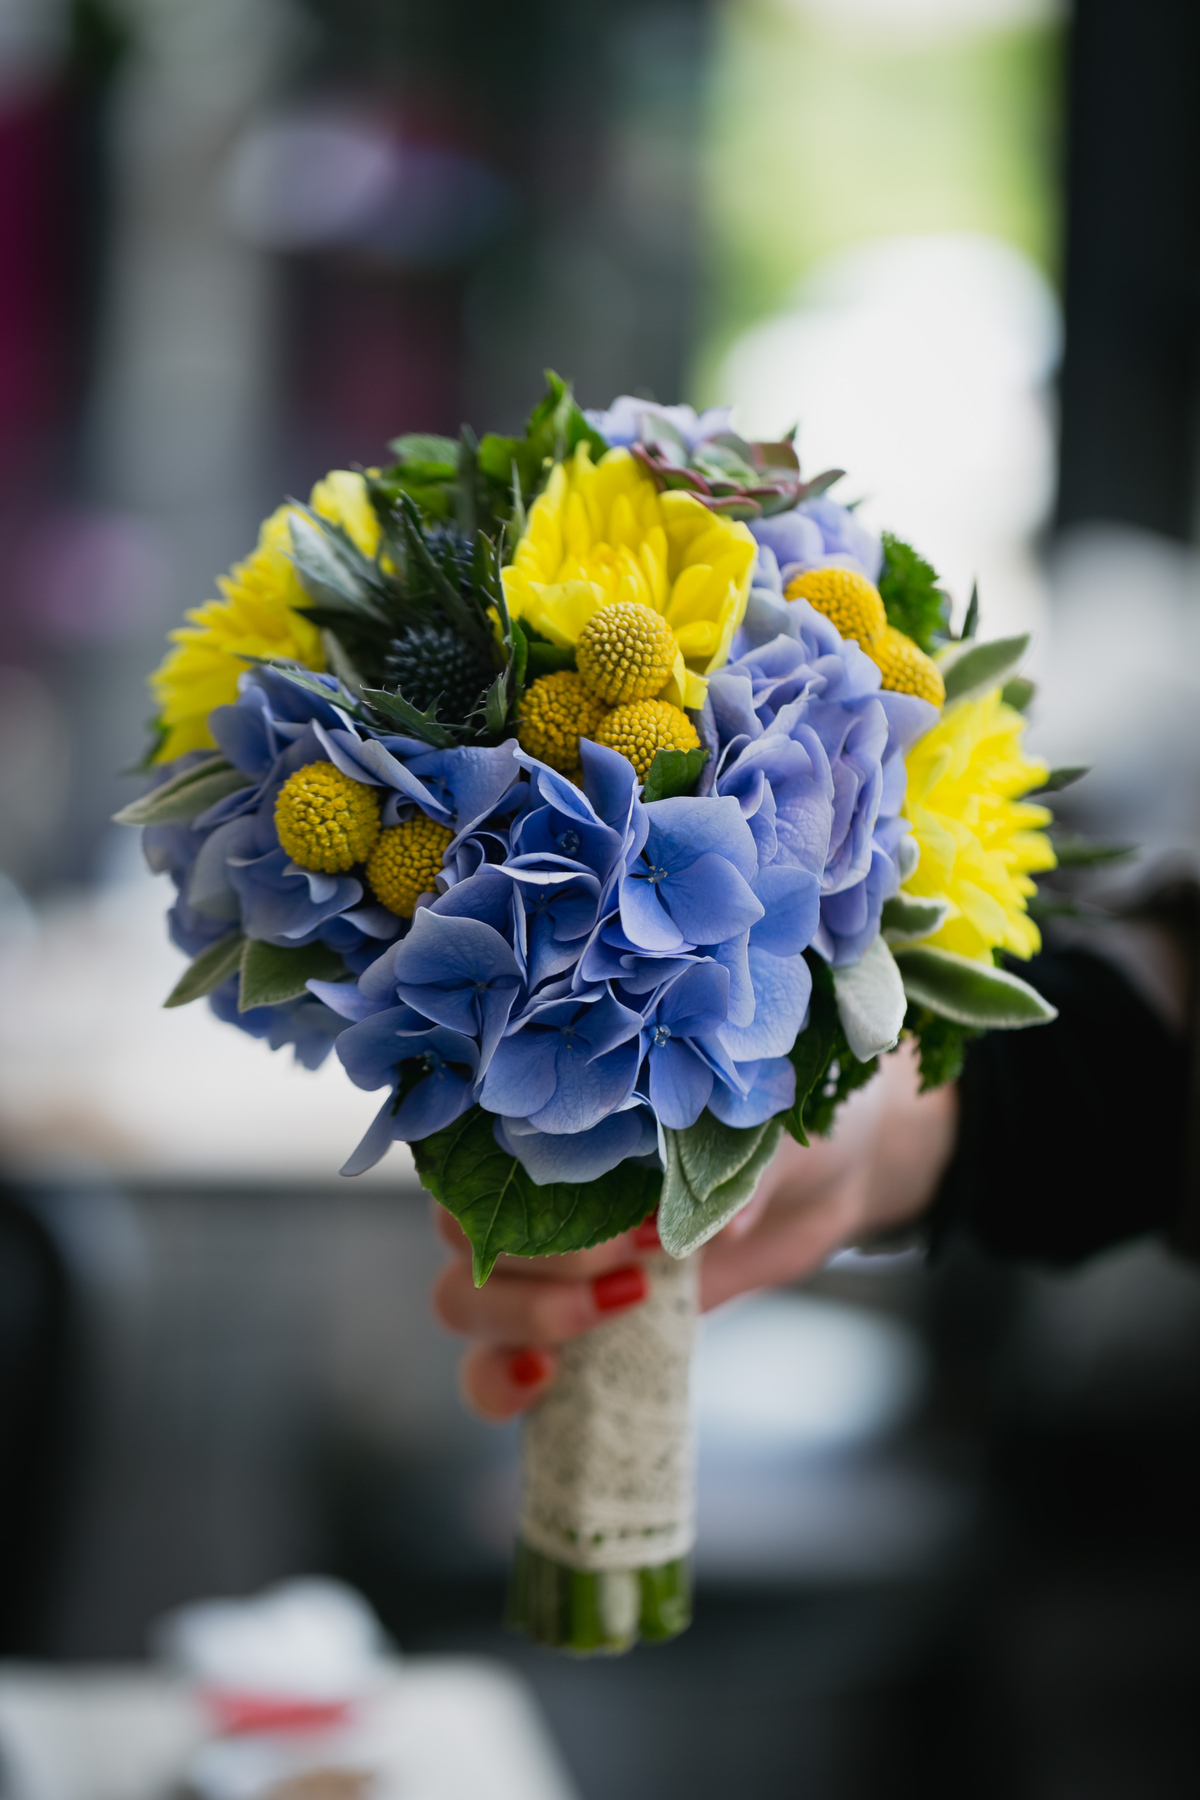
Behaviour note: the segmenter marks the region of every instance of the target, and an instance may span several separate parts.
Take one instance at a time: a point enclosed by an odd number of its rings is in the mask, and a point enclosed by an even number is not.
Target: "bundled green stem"
[[[692,1611],[690,1567],[687,1558],[678,1558],[657,1567],[615,1571],[588,1571],[568,1567],[518,1541],[510,1580],[507,1622],[543,1645],[582,1655],[623,1653],[637,1641],[664,1642],[682,1633],[691,1622]]]

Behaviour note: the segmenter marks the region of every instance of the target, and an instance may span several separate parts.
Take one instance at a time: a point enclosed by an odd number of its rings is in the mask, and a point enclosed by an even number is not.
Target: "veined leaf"
[[[713,1236],[750,1200],[761,1176],[776,1152],[784,1128],[779,1118],[759,1126],[741,1129],[727,1126],[705,1110],[695,1124],[685,1130],[666,1130],[666,1162],[657,1221],[664,1250],[678,1259],[690,1254]]]
[[[223,984],[238,968],[245,940],[241,932],[235,931],[211,945],[193,960],[164,1002],[166,1008],[178,1007],[210,993]]]
[[[1057,1012],[1031,985],[1006,970],[927,945],[897,949],[895,956],[909,1000],[957,1024],[985,1029],[1015,1029],[1047,1023],[1057,1017]]]
[[[707,761],[708,753],[702,746],[687,751],[664,749],[657,750],[647,775],[641,798],[646,803],[691,793]]]
[[[889,945],[926,938],[934,934],[946,920],[950,910],[949,903],[940,900],[913,896],[901,892],[884,903],[881,922],[885,937]]]
[[[336,981],[345,977],[346,969],[341,956],[322,943],[316,942],[305,946],[283,947],[248,938],[241,953],[238,1010],[244,1012],[259,1006],[280,1004],[303,995],[309,979]]]
[[[945,683],[946,704],[978,694],[1004,684],[1015,672],[1029,647],[1030,633],[986,642],[971,641],[954,645],[945,651],[936,659]]]
[[[658,1203],[662,1179],[658,1170],[627,1162],[592,1182],[535,1184],[518,1161],[495,1142],[494,1117],[475,1106],[448,1128],[411,1145],[421,1183],[458,1221],[472,1243],[475,1283],[482,1286],[501,1252],[527,1256],[557,1254],[589,1248],[641,1223]]]
[[[222,756],[217,755],[193,766],[128,804],[113,816],[113,822],[133,826],[186,821],[196,817],[228,795],[253,785],[251,778],[236,769]]]

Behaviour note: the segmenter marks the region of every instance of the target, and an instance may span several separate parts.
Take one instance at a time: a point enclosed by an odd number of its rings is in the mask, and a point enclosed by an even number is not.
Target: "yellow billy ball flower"
[[[1048,809],[1020,798],[1045,782],[1047,766],[1025,755],[1021,743],[1026,720],[1004,703],[998,688],[980,698],[951,704],[937,725],[914,748],[907,759],[908,789],[905,810],[920,850],[919,866],[905,886],[910,894],[947,901],[950,915],[929,943],[969,957],[990,961],[993,948],[1000,947],[1026,959],[1040,948],[1040,933],[1027,911],[1027,899],[1036,890],[1030,874],[1053,868],[1057,858],[1043,829],[1053,818]]]
[[[579,744],[582,737],[594,738],[608,708],[574,671],[557,671],[535,679],[522,697],[519,708],[518,740],[524,751],[569,776],[581,768]]]
[[[644,783],[658,749],[690,750],[699,747],[698,733],[685,713],[669,702],[649,698],[615,707],[595,734],[597,742],[618,751],[632,763],[640,781]]]
[[[861,648],[869,652],[870,644],[883,633],[887,626],[886,612],[878,589],[865,577],[852,570],[838,567],[828,567],[809,571],[794,578],[787,586],[784,596],[789,600],[804,599],[831,621],[843,638],[856,640]]]
[[[435,880],[443,865],[443,854],[453,838],[453,832],[422,813],[418,813],[407,821],[382,831],[367,863],[367,880],[376,897],[400,918],[411,918],[421,894],[435,890]]]
[[[675,639],[665,619],[651,608],[631,601],[620,601],[598,609],[580,632],[577,649],[577,670],[590,689],[611,705],[656,696],[670,680],[676,652]]]
[[[510,612],[557,645],[574,647],[588,621],[600,606],[625,601],[648,607],[666,619],[677,650],[664,697],[678,705],[702,705],[706,675],[727,663],[733,636],[744,614],[757,547],[746,525],[709,512],[691,494],[660,491],[627,449],[610,449],[595,466],[584,443],[569,461],[554,468],[545,489],[531,508],[526,529],[503,576]]]
[[[945,701],[945,684],[939,667],[906,635],[888,624],[880,636],[863,648],[881,669],[883,689],[915,695],[931,702],[940,708]]]
[[[275,805],[275,824],[281,846],[300,868],[333,874],[345,871],[368,858],[380,834],[380,790],[346,776],[330,762],[314,762],[293,773],[282,786]]]
[[[214,747],[206,719],[213,708],[236,700],[238,678],[249,666],[245,656],[288,658],[320,671],[326,666],[319,630],[303,614],[308,601],[292,563],[289,518],[293,509],[285,504],[262,524],[255,552],[218,581],[222,596],[188,612],[188,623],[170,634],[172,647],[149,681],[166,735],[155,760],[168,761],[188,751]],[[312,510],[332,522],[342,524],[363,554],[374,557],[380,532],[362,475],[338,469],[314,486],[311,497]]]

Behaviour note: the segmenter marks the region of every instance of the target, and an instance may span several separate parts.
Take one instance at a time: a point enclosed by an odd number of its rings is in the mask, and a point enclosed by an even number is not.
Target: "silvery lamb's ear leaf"
[[[308,979],[336,981],[347,976],[342,957],[323,943],[317,942],[304,946],[285,947],[269,944],[259,940],[246,939],[241,955],[238,1012],[244,1012],[259,1006],[280,1004],[306,994]]]
[[[938,899],[914,897],[902,892],[884,903],[881,922],[885,938],[889,945],[919,940],[933,935],[945,921],[950,911],[949,903]]]
[[[953,645],[936,659],[945,684],[946,705],[1005,684],[1015,672],[1029,647],[1030,633],[987,642],[969,641]]]
[[[708,758],[708,751],[701,746],[687,751],[661,749],[656,752],[644,784],[641,799],[646,803],[691,793]]]
[[[917,946],[898,950],[895,958],[909,999],[933,1012],[958,1024],[983,1029],[1017,1029],[1051,1022],[1058,1013],[1031,985],[1006,970],[930,946]]]
[[[758,1126],[741,1129],[727,1126],[705,1110],[695,1124],[684,1130],[665,1130],[666,1162],[657,1225],[663,1248],[676,1259],[689,1255],[715,1235],[752,1197],[760,1177],[775,1154],[784,1128],[778,1118]]]
[[[1036,684],[1027,678],[1016,676],[1007,681],[1002,688],[1002,699],[1005,704],[1022,713],[1026,713],[1037,692]]]
[[[217,755],[193,766],[123,807],[113,818],[113,822],[133,826],[187,821],[198,816],[220,800],[237,791],[254,785],[251,778],[235,768],[222,756]]]
[[[506,1252],[527,1256],[565,1253],[594,1246],[640,1224],[657,1206],[662,1179],[659,1171],[628,1161],[591,1182],[535,1184],[520,1163],[495,1142],[494,1116],[474,1106],[446,1128],[412,1144],[413,1157],[423,1186],[456,1218],[472,1244],[475,1285],[484,1284],[499,1254]]]
[[[177,1007],[209,994],[222,985],[238,968],[245,940],[242,933],[235,931],[211,945],[194,959],[163,1004],[167,1008]]]
[[[288,520],[292,547],[291,559],[304,590],[313,601],[327,609],[365,616],[378,625],[388,626],[388,616],[375,594],[370,565],[336,529],[317,519],[308,509],[297,506]]]
[[[902,980],[892,953],[880,935],[874,939],[857,963],[833,970],[839,1018],[852,1053],[861,1063],[893,1048],[899,1039],[907,1004]]]

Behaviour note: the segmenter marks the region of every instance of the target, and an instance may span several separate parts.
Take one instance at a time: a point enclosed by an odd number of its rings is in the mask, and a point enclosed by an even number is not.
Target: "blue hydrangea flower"
[[[800,503],[794,510],[747,522],[759,545],[770,552],[784,583],[811,569],[833,565],[848,567],[877,583],[882,569],[883,556],[881,538],[859,519],[856,512],[826,495]]]
[[[353,1083],[367,1090],[388,1086],[390,1094],[341,1172],[348,1175],[361,1173],[378,1162],[392,1141],[416,1142],[449,1125],[472,1105],[479,1060],[478,1044],[471,1037],[431,1022],[407,1006],[387,1008],[348,1026],[337,1039],[338,1056]]]
[[[684,441],[689,451],[694,451],[701,442],[731,429],[732,407],[712,407],[699,414],[689,405],[664,405],[629,395],[617,397],[607,410],[585,410],[587,422],[611,445],[627,447],[637,442],[654,443],[662,425]]]
[[[525,1120],[537,1130],[557,1135],[587,1131],[624,1105],[632,1095],[641,1060],[641,1014],[621,1004],[608,989],[598,988],[585,993],[554,995],[531,1004],[496,1048],[479,1089],[480,1104],[511,1120]]]

